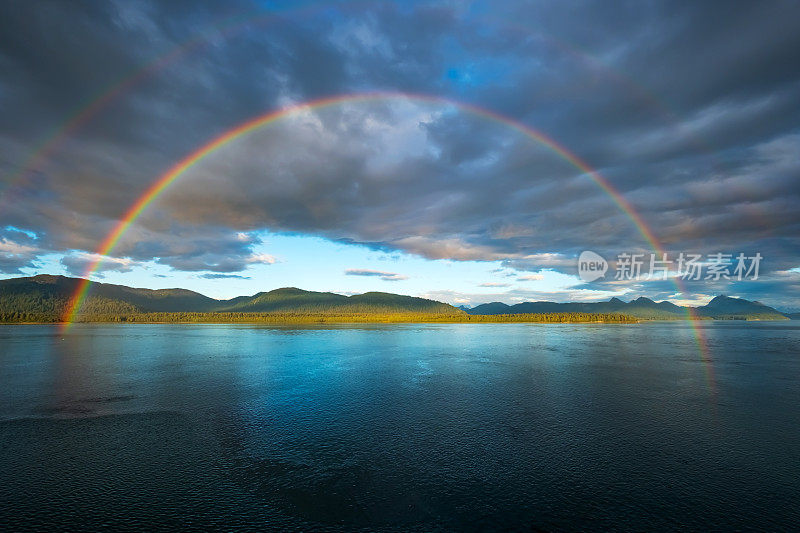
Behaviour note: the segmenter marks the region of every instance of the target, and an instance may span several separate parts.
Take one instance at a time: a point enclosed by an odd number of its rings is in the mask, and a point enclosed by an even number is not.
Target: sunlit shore
[[[466,313],[450,315],[402,314],[308,314],[245,313],[140,313],[142,314],[77,316],[76,323],[143,323],[147,324],[170,323],[212,324],[217,323],[263,324],[374,323],[610,323],[638,323],[639,319],[626,315],[616,314],[564,313],[492,315],[470,315]],[[44,316],[32,319],[16,320],[5,317],[0,323],[33,324],[58,324],[64,326],[69,324],[60,320]]]

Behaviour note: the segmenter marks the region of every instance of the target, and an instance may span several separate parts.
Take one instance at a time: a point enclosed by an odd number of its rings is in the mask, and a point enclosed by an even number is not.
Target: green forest
[[[614,297],[608,302],[580,303],[529,302],[512,305],[497,302],[480,305],[466,311],[444,303],[424,298],[379,292],[370,292],[349,296],[327,292],[306,291],[296,288],[283,288],[225,300],[217,300],[186,289],[144,289],[94,282],[75,319],[76,322],[143,323],[318,323],[395,322],[503,323],[514,322],[565,323],[588,322],[629,323],[641,320],[679,320],[687,318],[687,309],[668,302],[655,302],[646,298],[639,298],[626,303]],[[41,275],[32,277],[0,280],[0,323],[54,323],[63,321],[81,279],[60,276]],[[695,316],[704,319],[771,320],[786,320],[790,317],[760,303],[718,295],[705,306],[694,308]]]

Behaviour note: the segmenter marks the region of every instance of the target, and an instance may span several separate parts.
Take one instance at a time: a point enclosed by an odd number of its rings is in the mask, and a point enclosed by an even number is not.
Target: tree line
[[[417,313],[289,313],[273,312],[269,313],[225,312],[188,312],[106,313],[100,312],[82,312],[76,318],[76,322],[117,323],[235,323],[298,324],[333,323],[597,323],[632,323],[639,322],[636,318],[622,314],[608,313],[544,313],[489,315]],[[55,323],[61,320],[61,314],[34,312],[0,312],[0,323]]]

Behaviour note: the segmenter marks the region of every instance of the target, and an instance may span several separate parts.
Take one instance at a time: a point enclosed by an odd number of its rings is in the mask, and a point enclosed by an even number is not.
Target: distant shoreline
[[[186,289],[148,289],[93,282],[88,293],[83,292],[86,279],[47,275],[0,280],[0,323],[38,323],[79,322],[114,323],[122,322],[171,323],[477,323],[634,323],[641,320],[732,319],[753,320],[785,320],[796,317],[759,303],[720,295],[701,307],[682,307],[667,301],[656,302],[642,296],[626,303],[616,297],[604,302],[523,302],[511,305],[500,302],[484,303],[471,308],[464,308],[425,298],[381,292],[369,292],[348,296],[336,293],[308,291],[291,286],[225,300],[217,300]]]
[[[120,318],[92,319],[80,319],[70,323],[58,320],[22,321],[12,321],[0,320],[0,325],[44,325],[65,326],[69,324],[203,324],[211,325],[240,324],[294,325],[337,324],[494,324],[528,323],[533,324],[634,324],[646,322],[687,322],[692,321],[715,322],[754,322],[791,321],[787,318],[755,318],[731,317],[715,318],[711,317],[649,318],[640,318],[623,315],[617,315],[612,318],[586,318],[564,317],[560,313],[544,318],[532,318],[520,314],[508,315],[468,315],[464,317],[424,318],[383,318],[311,317],[292,319],[272,317],[251,317],[232,320],[216,319],[176,319],[168,320],[151,319],[141,316]]]
[[[371,316],[365,315],[258,314],[182,313],[145,313],[141,314],[114,316],[99,316],[75,320],[74,324],[263,324],[286,325],[341,324],[404,324],[447,323],[460,324],[485,323],[588,323],[632,324],[640,322],[639,319],[625,315],[611,314],[595,315],[579,313],[525,314],[503,315],[408,315],[404,314]],[[40,325],[67,325],[65,321],[44,319],[40,320],[1,321],[5,325],[19,324]]]

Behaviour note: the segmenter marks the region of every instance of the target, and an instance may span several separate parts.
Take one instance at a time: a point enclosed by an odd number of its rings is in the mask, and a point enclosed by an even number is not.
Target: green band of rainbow
[[[90,276],[96,272],[105,257],[109,255],[120,239],[147,207],[166,189],[182,175],[210,154],[248,133],[300,112],[324,108],[346,103],[393,100],[398,99],[452,106],[459,110],[506,126],[517,131],[547,148],[581,171],[597,184],[633,222],[638,231],[656,253],[663,253],[663,249],[657,238],[645,221],[621,193],[598,172],[569,150],[542,132],[503,115],[471,104],[431,95],[394,92],[372,92],[334,96],[306,102],[272,111],[247,121],[229,130],[190,154],[173,166],[147,189],[128,210],[114,228],[106,237],[96,251],[97,258],[90,263],[72,297],[64,318],[64,329],[68,329],[76,317],[88,293],[91,283]],[[708,373],[709,383],[713,385],[709,356],[702,332],[695,323],[696,317],[687,307],[687,315],[692,321],[695,337]],[[673,278],[679,292],[686,292],[678,278]]]

